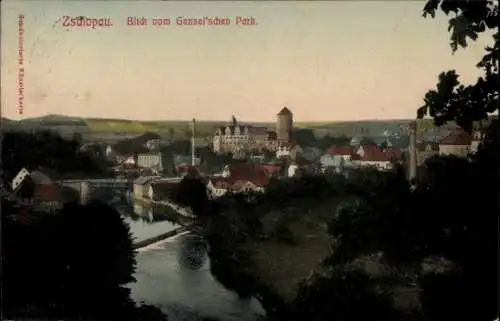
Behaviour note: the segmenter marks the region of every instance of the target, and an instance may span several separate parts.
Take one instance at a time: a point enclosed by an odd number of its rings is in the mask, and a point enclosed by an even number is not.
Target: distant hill
[[[22,130],[43,129],[57,131],[63,136],[69,136],[79,132],[85,140],[93,140],[116,141],[125,136],[132,137],[147,133],[158,133],[161,137],[177,139],[189,137],[191,131],[190,122],[186,120],[154,121],[141,121],[118,119],[106,119],[73,117],[61,115],[47,115],[42,117],[30,118],[18,121],[2,118],[2,129],[7,130]],[[403,132],[412,119],[400,119],[398,120],[373,120],[351,121],[296,122],[294,127],[312,129],[317,136],[329,135],[334,136],[345,135],[349,137],[358,136],[379,136],[386,130],[393,132]],[[211,136],[219,126],[227,125],[228,121],[198,121],[196,128],[197,136]],[[418,131],[421,132],[429,130],[435,127],[431,119],[418,120]],[[247,123],[260,126],[264,126],[274,130],[276,125],[273,121],[264,123]],[[451,124],[446,127],[455,126]]]

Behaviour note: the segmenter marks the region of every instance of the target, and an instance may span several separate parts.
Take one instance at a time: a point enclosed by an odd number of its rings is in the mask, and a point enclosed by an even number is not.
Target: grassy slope
[[[140,121],[117,119],[107,119],[85,118],[70,117],[55,115],[49,115],[43,117],[26,119],[21,121],[2,120],[3,124],[9,124],[9,127],[13,126],[25,129],[39,127],[69,130],[73,129],[77,132],[103,133],[122,132],[133,133],[156,132],[166,136],[172,128],[175,136],[180,137],[186,136],[186,133],[190,131],[190,121]],[[366,120],[367,121],[331,122],[295,122],[296,128],[307,128],[332,135],[345,135],[349,136],[362,135],[380,135],[384,130],[399,131],[401,126],[409,123],[412,120]],[[217,127],[228,123],[223,121],[197,121],[197,132],[201,135],[211,135]],[[423,120],[419,122],[419,130],[427,129],[433,127],[431,120]],[[254,123],[255,125],[264,126],[274,130],[276,124],[270,121],[265,123]]]

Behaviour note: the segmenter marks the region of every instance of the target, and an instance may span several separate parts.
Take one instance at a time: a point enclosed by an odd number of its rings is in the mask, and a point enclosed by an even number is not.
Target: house
[[[347,156],[345,155],[333,155],[325,154],[327,155],[323,155],[320,159],[320,164],[321,170],[324,174],[327,170],[327,169],[331,169],[338,173],[342,172],[345,167],[351,165],[352,165],[352,155]]]
[[[485,137],[484,131],[478,130],[474,130],[472,136],[470,148],[470,152],[473,153],[477,152],[479,146]]]
[[[115,151],[114,150],[111,145],[107,145],[105,149],[105,154],[107,158],[111,160],[111,159],[115,159],[117,155]]]
[[[137,160],[137,155],[135,154],[129,154],[125,155],[117,155],[115,159],[118,164],[128,168],[136,167],[138,163]]]
[[[175,175],[174,161],[172,153],[164,149],[156,152],[152,152],[148,153],[138,154],[137,163],[138,167],[143,168],[151,169],[156,174],[162,173],[166,173],[171,175]]]
[[[326,152],[326,155],[337,156],[342,158],[347,161],[350,161],[352,156],[355,152],[355,148],[352,146],[333,146],[329,148],[328,148]]]
[[[23,168],[22,168],[14,178],[11,183],[11,187],[13,191],[16,191],[21,185],[26,178],[27,177],[31,174],[30,173],[27,169]]]
[[[229,181],[226,178],[222,177],[214,177],[210,179],[209,180],[207,184],[207,191],[209,195],[213,198],[215,198],[223,196],[229,189],[231,185]]]
[[[259,168],[263,169],[269,177],[274,177],[278,176],[281,169],[281,166],[274,164],[259,164]]]
[[[439,155],[453,155],[461,157],[467,157],[471,150],[472,136],[461,128],[457,128],[439,142]]]
[[[162,181],[153,181],[148,184],[147,191],[147,197],[152,200],[157,201],[166,200],[170,200],[174,197],[178,183]]]
[[[300,146],[294,143],[284,142],[283,143],[279,143],[276,149],[276,158],[289,157],[293,159],[296,159],[298,155],[302,154],[302,150]]]
[[[134,198],[139,198],[139,199],[147,197],[149,194],[149,185],[154,181],[162,177],[158,176],[144,176],[136,179],[133,183],[133,193],[132,193]]]
[[[269,171],[269,169],[258,164],[237,164],[230,166],[226,166],[221,176],[210,178],[207,184],[208,193],[213,197],[219,197],[228,192],[236,193],[253,191],[254,192],[263,192],[268,184],[272,173],[274,173],[278,170]]]
[[[355,147],[353,156],[354,155],[358,155],[362,157],[362,158],[367,154],[374,154],[381,150],[381,148],[376,145],[360,145],[356,147]]]
[[[403,151],[399,149],[382,149],[375,146],[374,149],[371,145],[369,148],[360,146],[363,150],[358,150],[356,154],[352,158],[352,162],[360,167],[374,167],[380,170],[389,170],[393,168],[395,161],[401,160],[403,155]]]
[[[49,176],[39,171],[28,172],[24,167],[14,178],[11,184],[12,190],[11,196],[24,206],[28,207],[32,207],[37,210],[48,212],[52,212],[62,208],[64,201],[61,187],[57,184],[53,182]]]
[[[416,148],[417,146],[417,166],[419,166],[423,164],[427,159],[431,157],[439,154],[439,144],[434,142],[418,142]]]
[[[158,149],[160,147],[161,141],[160,139],[151,139],[147,141],[146,140],[145,147],[147,148],[151,151],[152,150]]]
[[[39,210],[50,212],[55,211],[61,209],[64,203],[62,197],[62,190],[60,186],[54,183],[47,184],[35,184],[35,187],[33,199],[35,207]]]

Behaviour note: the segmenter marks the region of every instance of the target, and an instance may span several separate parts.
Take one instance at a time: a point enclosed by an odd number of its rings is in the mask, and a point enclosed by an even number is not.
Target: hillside
[[[2,126],[3,130],[22,130],[43,129],[59,131],[63,137],[79,133],[87,140],[118,140],[124,136],[133,137],[148,132],[157,133],[164,138],[186,138],[191,134],[190,121],[175,120],[165,121],[140,121],[117,119],[80,118],[60,115],[48,115],[41,117],[24,119],[19,121],[2,118]],[[337,122],[333,121],[313,122],[296,122],[294,127],[313,129],[318,136],[323,136],[327,134],[333,136],[345,135],[349,137],[358,135],[373,136],[381,135],[386,130],[393,132],[401,132],[411,120],[406,118],[399,120],[370,120]],[[196,130],[198,136],[211,136],[217,127],[228,123],[224,121],[198,121]],[[431,120],[419,120],[418,125],[419,132],[434,128]],[[271,129],[275,129],[275,122],[267,123],[250,123],[259,126],[265,126]]]

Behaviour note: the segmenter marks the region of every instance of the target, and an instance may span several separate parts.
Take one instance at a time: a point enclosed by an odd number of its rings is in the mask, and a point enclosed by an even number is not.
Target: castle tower
[[[291,111],[286,107],[284,107],[277,115],[277,123],[276,125],[277,139],[281,141],[290,141],[292,137],[293,123],[293,115]]]

